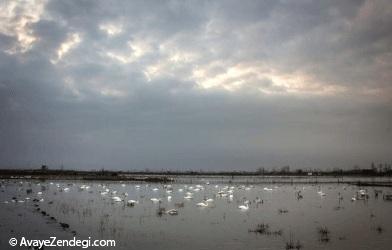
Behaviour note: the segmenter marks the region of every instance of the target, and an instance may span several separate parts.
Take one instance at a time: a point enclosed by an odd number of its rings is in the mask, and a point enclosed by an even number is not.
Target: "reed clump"
[[[283,232],[283,230],[279,229],[280,230],[275,230],[271,231],[269,225],[265,223],[260,223],[262,224],[258,224],[255,229],[251,230],[249,230],[249,232],[260,233],[258,234],[266,235],[281,236]]]
[[[316,230],[318,230],[319,240],[322,242],[329,242],[330,240],[330,233],[329,229],[325,226],[321,227],[320,227]]]

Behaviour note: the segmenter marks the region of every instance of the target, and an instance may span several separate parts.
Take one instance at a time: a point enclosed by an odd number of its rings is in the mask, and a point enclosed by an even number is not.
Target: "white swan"
[[[195,204],[199,207],[208,207],[208,203],[206,202],[202,202]]]
[[[161,200],[157,198],[151,198],[150,200],[155,203],[162,201]]]
[[[326,196],[326,194],[324,192],[320,191],[318,191],[318,194],[321,196]]]
[[[90,187],[86,185],[81,185],[79,188],[80,191],[82,191],[86,189],[89,189]]]
[[[247,205],[240,205],[238,208],[242,210],[248,210],[249,208],[249,204],[245,204]]]
[[[135,200],[128,200],[127,203],[128,206],[133,206],[139,202]]]
[[[115,202],[120,202],[123,200],[119,197],[117,196],[113,196],[115,197],[112,197],[112,200]]]
[[[166,213],[170,215],[178,215],[178,210],[174,209],[171,209],[166,212]]]

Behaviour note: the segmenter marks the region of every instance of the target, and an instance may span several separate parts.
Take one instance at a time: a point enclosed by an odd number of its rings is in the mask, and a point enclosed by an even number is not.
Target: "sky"
[[[343,0],[319,1],[303,0],[239,1],[235,0],[213,1],[186,1],[38,0],[4,1],[0,2],[0,168],[30,168],[46,164],[51,168],[134,170],[254,170],[260,167],[270,168],[289,165],[293,168],[350,169],[355,165],[366,168],[373,162],[392,162],[392,6],[389,0]]]

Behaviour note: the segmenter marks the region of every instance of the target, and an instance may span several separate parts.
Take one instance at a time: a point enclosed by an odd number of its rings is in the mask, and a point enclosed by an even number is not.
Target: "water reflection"
[[[62,233],[75,234],[81,238],[115,239],[119,249],[172,249],[271,249],[358,249],[362,248],[375,249],[390,249],[392,244],[391,221],[392,202],[383,198],[390,194],[391,188],[374,187],[360,188],[356,186],[337,184],[272,184],[257,184],[253,181],[234,179],[193,178],[187,182],[183,180],[172,184],[156,184],[113,182],[92,182],[48,181],[42,182],[1,180],[0,210],[12,213],[11,209],[31,212],[31,216],[38,217],[48,222],[53,226],[41,229],[50,231],[54,229]],[[30,233],[32,238],[35,233],[31,229]],[[8,218],[1,217],[2,221]]]

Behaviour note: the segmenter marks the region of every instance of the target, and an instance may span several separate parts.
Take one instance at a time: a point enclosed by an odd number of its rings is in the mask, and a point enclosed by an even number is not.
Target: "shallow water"
[[[46,236],[73,237],[72,231],[76,231],[76,236],[84,240],[90,236],[94,239],[116,239],[116,249],[286,249],[286,243],[291,240],[295,243],[300,242],[302,249],[392,249],[392,230],[391,221],[392,201],[383,201],[383,193],[390,193],[392,188],[366,187],[370,199],[352,201],[351,199],[360,188],[355,186],[335,184],[247,184],[254,182],[237,180],[229,184],[230,178],[221,178],[199,179],[182,179],[180,184],[173,183],[170,187],[160,184],[115,182],[47,181],[43,182],[3,180],[0,193],[1,249],[8,249],[8,239],[16,235],[39,239]],[[270,233],[262,234],[251,232],[261,223],[268,224]],[[318,232],[319,227],[327,228],[329,232],[328,237],[323,240]],[[178,215],[157,212],[160,208],[166,211],[174,208],[178,210]],[[213,199],[206,208],[195,205],[205,199]],[[132,207],[127,206],[125,202],[132,199],[139,202]],[[246,201],[250,202],[248,210],[242,210],[237,207],[243,205]],[[63,230],[57,222],[63,222],[70,225],[69,229]],[[29,197],[25,202],[12,202],[12,197],[22,200]],[[25,223],[10,223],[16,217]],[[374,189],[383,191],[376,199]],[[125,201],[118,202],[113,201],[114,195]],[[185,199],[187,192],[192,193],[192,199]],[[161,202],[153,203],[150,198],[159,198]],[[33,202],[33,198],[44,199],[40,202]],[[40,211],[44,211],[51,216],[43,216]],[[272,233],[279,230],[283,231],[281,235]],[[37,220],[44,225],[37,228]],[[33,189],[31,194],[26,193],[26,189]],[[298,199],[298,190],[304,198]],[[323,192],[326,196],[320,196],[319,191]],[[57,221],[49,220],[52,215]],[[89,187],[81,189],[84,184]],[[220,190],[224,195],[219,195]]]

